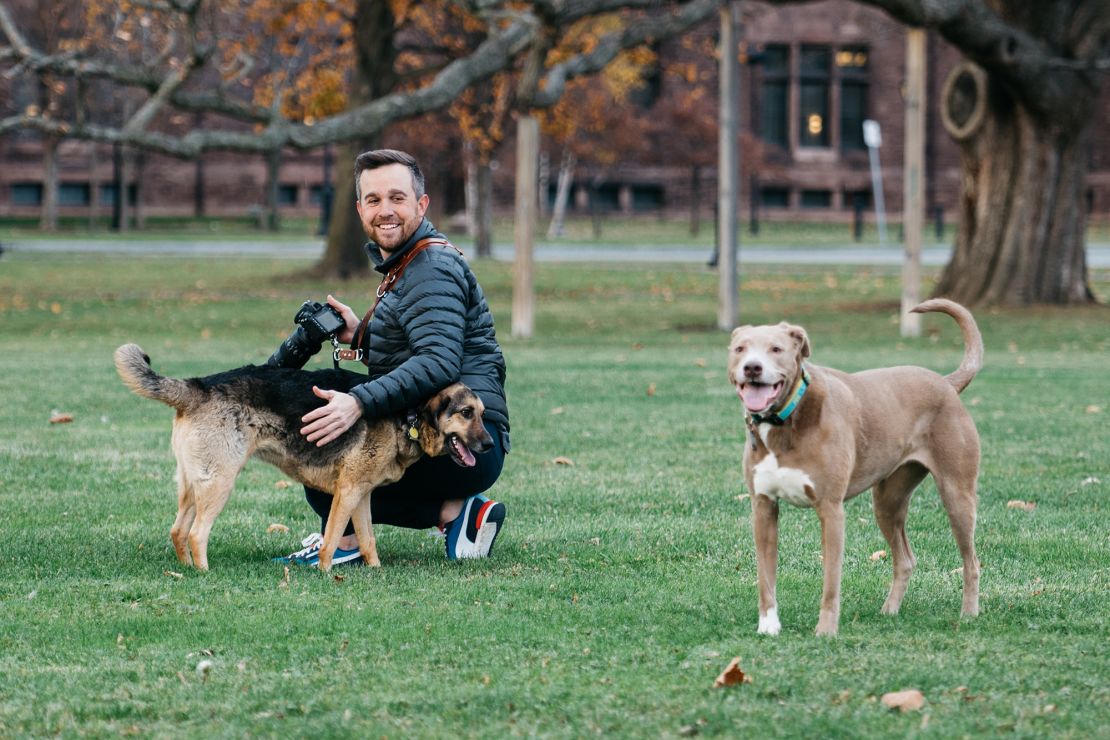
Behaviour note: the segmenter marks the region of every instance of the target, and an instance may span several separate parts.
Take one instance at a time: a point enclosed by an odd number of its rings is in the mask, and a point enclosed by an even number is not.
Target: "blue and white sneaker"
[[[324,540],[320,533],[314,532],[302,540],[303,549],[286,556],[273,558],[273,561],[299,565],[318,566],[320,551]],[[360,560],[361,556],[358,548],[348,550],[337,548],[334,554],[332,562],[335,565]]]
[[[470,497],[465,501],[462,513],[452,522],[445,527],[447,559],[485,558],[490,555],[495,541],[503,525],[506,513],[504,504],[493,501],[480,494]]]

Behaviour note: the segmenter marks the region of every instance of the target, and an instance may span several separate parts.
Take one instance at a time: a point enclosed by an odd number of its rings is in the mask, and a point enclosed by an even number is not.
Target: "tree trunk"
[[[133,207],[134,215],[134,223],[135,229],[141,231],[146,229],[146,214],[144,206],[144,183],[146,156],[142,150],[135,153],[134,162],[135,196],[135,202]]]
[[[479,156],[476,165],[476,189],[475,230],[474,237],[476,254],[480,257],[492,257],[493,231],[493,219],[492,172],[489,161]]]
[[[42,203],[40,215],[40,230],[48,232],[56,231],[58,227],[58,161],[57,152],[60,141],[57,137],[49,136],[43,139],[43,163],[44,173],[42,193]]]
[[[280,206],[279,202],[280,170],[283,158],[283,154],[280,149],[276,149],[267,155],[266,208],[267,215],[265,221],[266,229],[271,232],[277,232],[280,227]]]
[[[1085,246],[1086,206],[1084,187],[1093,115],[1070,116],[1071,125],[1036,117],[999,84],[973,66],[965,65],[953,71],[942,97],[944,123],[961,147],[964,187],[959,206],[959,225],[954,253],[934,292],[967,305],[1081,304],[1095,301],[1088,282]]]
[[[324,254],[310,272],[314,276],[347,279],[369,275],[369,265],[362,248],[367,239],[355,208],[356,201],[353,174],[354,160],[361,152],[380,147],[381,136],[345,143],[340,149],[332,208]],[[356,4],[353,35],[356,45],[356,59],[350,84],[349,107],[355,107],[383,96],[397,84],[393,67],[396,51],[394,43],[395,19],[391,10],[392,4],[378,0],[358,0]],[[438,173],[431,171],[427,175],[434,178]]]
[[[552,239],[562,237],[565,233],[565,217],[577,159],[575,154],[569,148],[564,150],[560,161],[552,219],[547,232],[547,238]],[[541,193],[541,198],[545,197],[546,193]]]

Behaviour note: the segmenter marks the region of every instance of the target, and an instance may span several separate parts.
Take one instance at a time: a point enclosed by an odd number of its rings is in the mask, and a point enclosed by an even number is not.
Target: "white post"
[[[530,115],[521,115],[518,120],[517,135],[517,164],[515,198],[515,253],[513,271],[513,287],[511,325],[511,335],[515,338],[527,339],[532,337],[534,328],[534,304],[535,300],[533,279],[534,237],[537,220],[537,199],[536,195],[539,141],[539,127],[537,118]]]
[[[884,203],[882,179],[879,158],[879,149],[881,145],[881,130],[878,122],[869,119],[863,122],[863,132],[865,143],[868,148],[874,202],[880,246],[885,246],[886,240],[885,205]]]
[[[907,35],[905,114],[904,185],[903,207],[904,257],[902,276],[901,337],[918,337],[921,332],[921,316],[909,311],[920,302],[921,274],[921,255],[925,210],[924,206],[925,92],[925,30],[910,28]]]
[[[739,314],[737,288],[738,284],[737,273],[738,231],[737,206],[740,177],[738,142],[739,79],[738,40],[740,25],[740,3],[736,0],[730,0],[720,11],[719,110],[718,218],[718,257],[719,283],[718,328],[728,332],[736,326]]]

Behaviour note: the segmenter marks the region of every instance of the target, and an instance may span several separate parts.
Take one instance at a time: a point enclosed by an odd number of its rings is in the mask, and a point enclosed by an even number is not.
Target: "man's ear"
[[[800,357],[804,359],[809,357],[811,353],[811,348],[807,333],[802,327],[794,325],[787,325],[787,330],[789,334],[798,344],[798,349]]]

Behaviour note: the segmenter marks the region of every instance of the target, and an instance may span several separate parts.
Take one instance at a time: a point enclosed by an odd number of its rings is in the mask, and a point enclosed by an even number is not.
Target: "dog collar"
[[[415,442],[419,440],[419,426],[420,422],[419,415],[414,411],[409,411],[406,417],[404,428],[405,428],[405,433],[408,439]]]
[[[803,367],[801,376],[797,380],[793,391],[787,401],[777,410],[773,410],[765,414],[750,414],[753,424],[768,423],[776,426],[784,424],[798,406],[811,382],[811,377],[807,368]]]

